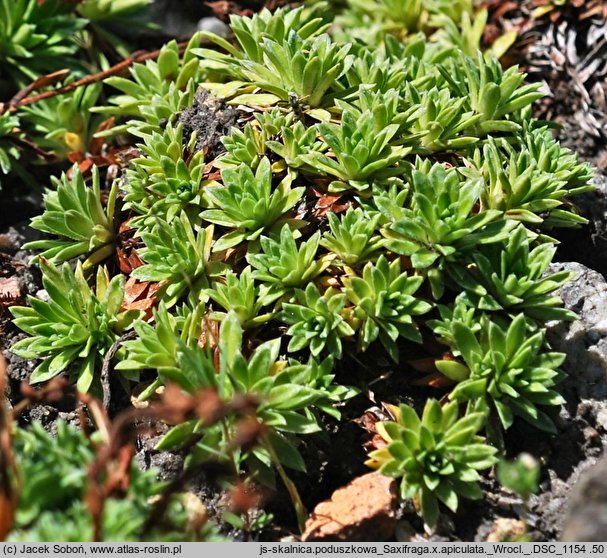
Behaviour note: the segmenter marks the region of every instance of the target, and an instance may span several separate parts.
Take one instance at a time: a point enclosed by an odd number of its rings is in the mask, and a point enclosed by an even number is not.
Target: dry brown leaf
[[[140,300],[135,301],[123,307],[128,310],[140,310],[144,312],[144,319],[146,320],[152,316],[152,311],[156,302],[156,297],[147,298]]]
[[[140,282],[136,279],[134,277],[130,277],[125,283],[124,294],[124,303],[130,304],[134,302],[140,298],[149,286],[149,282],[146,281]]]
[[[125,282],[125,288],[124,299],[121,308],[122,311],[135,310],[140,310],[144,312],[144,319],[149,319],[152,315],[152,311],[157,301],[155,294],[159,287],[157,283],[153,283],[146,281],[139,282],[135,278],[131,277]]]
[[[498,2],[496,10],[492,13],[494,19],[500,19],[508,12],[518,9],[519,5],[515,2]]]
[[[423,373],[432,373],[436,371],[435,364],[434,364],[436,359],[432,357],[429,357],[412,360],[408,360],[407,363],[408,364],[417,371]]]
[[[93,155],[100,155],[106,143],[106,138],[93,137],[89,145],[89,152]],[[113,127],[115,123],[115,117],[110,117],[99,124],[95,132],[97,133],[105,131]]]
[[[379,422],[394,421],[394,419],[387,404],[382,404],[383,410],[376,406],[366,410],[360,418],[353,421],[356,423],[367,432],[367,440],[362,444],[366,452],[384,448],[388,444],[377,432],[376,424]]]
[[[201,334],[198,340],[198,345],[203,348],[209,348],[213,353],[215,369],[219,371],[219,351],[218,347],[219,331],[219,322],[209,319],[208,314],[203,317]]]
[[[350,200],[339,203],[345,195],[344,193],[332,194],[316,188],[310,187],[307,192],[316,198],[317,200],[312,211],[313,215],[318,218],[323,217],[329,212],[337,214],[344,212],[352,205]]]
[[[135,269],[145,264],[139,257],[137,253],[137,249],[138,241],[134,238],[135,230],[129,224],[130,219],[121,224],[118,231],[117,240],[116,252],[121,272],[128,275]]]

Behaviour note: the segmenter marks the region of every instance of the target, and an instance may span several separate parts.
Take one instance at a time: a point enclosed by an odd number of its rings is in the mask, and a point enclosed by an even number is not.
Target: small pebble
[[[49,300],[49,296],[47,291],[45,289],[41,289],[36,292],[35,297],[45,302]]]
[[[204,17],[199,20],[197,25],[198,31],[205,32],[213,33],[221,37],[226,38],[229,33],[229,27],[223,22],[217,18],[213,17]]]

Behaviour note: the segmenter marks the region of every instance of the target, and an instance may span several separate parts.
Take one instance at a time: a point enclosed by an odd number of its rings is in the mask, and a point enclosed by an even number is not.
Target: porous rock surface
[[[561,539],[565,541],[575,541],[598,542],[607,540],[607,459],[602,458],[598,463],[583,475],[579,482],[573,489],[568,504],[568,510]]]
[[[543,491],[532,499],[532,511],[536,511],[541,531],[551,530],[565,540],[607,540],[607,474],[607,461],[602,460],[597,469],[593,468],[607,444],[607,283],[603,275],[578,263],[553,263],[549,271],[573,270],[577,276],[558,290],[565,307],[578,313],[579,319],[571,322],[549,322],[547,336],[552,349],[568,354],[564,367],[568,375],[560,388],[567,401],[559,417],[559,434],[551,443],[552,449],[548,467],[548,478],[544,482]],[[589,531],[589,517],[593,517],[593,532]]]
[[[372,472],[359,477],[346,486],[335,491],[330,499],[317,505],[306,524],[305,532],[302,537],[302,541],[367,541],[390,540],[396,527],[394,483],[393,479],[384,476],[377,472]]]
[[[572,384],[581,400],[591,406],[598,424],[607,431],[607,364],[607,283],[601,274],[578,263],[570,262],[551,264],[550,272],[565,270],[576,272],[577,277],[562,286],[558,293],[563,300],[565,307],[578,313],[579,319],[571,322],[548,322],[548,339],[553,349],[567,354],[565,368],[570,377],[566,384]]]

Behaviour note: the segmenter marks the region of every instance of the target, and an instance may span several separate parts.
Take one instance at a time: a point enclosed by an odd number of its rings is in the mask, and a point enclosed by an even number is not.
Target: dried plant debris
[[[574,114],[576,120],[584,132],[593,136],[602,136],[607,126],[607,19],[602,15],[572,20],[564,18],[554,22],[550,21],[539,25],[523,34],[521,40],[530,42],[526,52],[526,66],[529,72],[530,79],[541,79],[547,82],[555,102],[562,103]],[[547,118],[555,118],[555,107],[547,106],[544,113]]]
[[[584,134],[594,139],[580,143],[588,145],[589,155],[595,155],[597,150],[604,141],[607,121],[607,9],[604,2],[597,0],[587,2],[572,0],[562,2],[536,1],[493,3],[491,23],[499,30],[516,30],[519,36],[513,54],[529,74],[528,80],[544,82],[543,90],[548,94],[538,106],[537,115],[541,118],[551,119],[566,126],[562,137],[571,139],[570,145],[579,145]]]
[[[163,402],[142,411],[128,411],[111,423],[99,402],[88,396],[75,394],[81,406],[78,413],[81,424],[80,430],[62,421],[56,423],[53,436],[46,432],[41,424],[34,422],[28,430],[13,426],[10,412],[3,410],[1,468],[9,477],[2,477],[2,507],[9,513],[3,514],[3,539],[11,541],[92,541],[180,540],[185,541],[222,540],[203,507],[192,505],[193,495],[183,493],[185,479],[177,479],[171,484],[158,481],[154,469],[142,472],[133,460],[136,452],[134,443],[139,429],[138,422],[145,417],[174,420],[189,407],[183,399]],[[12,413],[16,416],[28,406],[57,401],[72,391],[66,382],[56,379],[40,390],[27,387],[22,390],[25,397]],[[87,407],[98,429],[92,436],[83,406]],[[202,406],[206,396],[195,399],[197,405]]]
[[[192,106],[183,110],[180,115],[179,121],[184,124],[184,131],[185,137],[190,137],[196,131],[196,143],[195,148],[204,152],[205,159],[212,160],[226,152],[220,142],[222,137],[229,135],[231,128],[237,124],[239,113],[234,107],[226,106],[225,102],[212,96],[211,92],[204,90],[199,90],[196,94],[195,100]]]

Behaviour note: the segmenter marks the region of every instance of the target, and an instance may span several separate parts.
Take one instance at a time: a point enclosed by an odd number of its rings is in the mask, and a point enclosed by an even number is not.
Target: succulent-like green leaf
[[[193,226],[187,214],[183,212],[170,223],[160,219],[154,228],[140,233],[145,246],[140,255],[145,264],[132,272],[132,276],[143,281],[164,282],[159,293],[163,300],[169,307],[174,305],[187,293],[188,299],[195,304],[203,295],[203,290],[209,286],[209,278],[220,275],[226,267],[222,263],[210,261],[213,236],[213,226],[202,228]]]
[[[105,281],[107,285],[105,292],[94,293],[88,285],[79,262],[74,273],[67,263],[59,269],[46,259],[41,259],[40,264],[43,275],[43,285],[49,295],[49,301],[44,301],[30,297],[28,301],[32,307],[12,307],[11,311],[15,319],[13,323],[31,336],[14,344],[11,349],[16,354],[30,358],[45,358],[34,371],[30,379],[32,383],[46,381],[63,372],[69,373],[77,380],[78,390],[87,392],[100,372],[103,357],[122,333],[130,328],[140,312],[136,311],[120,312],[124,290],[124,276],[118,275],[107,282],[105,269],[98,268],[98,285]]]
[[[245,240],[255,240],[296,204],[303,194],[304,187],[290,189],[291,176],[287,175],[276,188],[273,188],[273,177],[269,159],[264,157],[260,162],[255,173],[245,163],[234,169],[224,169],[222,173],[223,186],[210,186],[205,189],[205,196],[212,208],[202,212],[201,217],[206,221],[237,230],[219,239],[214,247],[215,251],[225,250]]]
[[[344,278],[347,299],[355,305],[354,313],[362,322],[359,331],[359,342],[363,351],[378,337],[394,361],[398,362],[397,338],[402,337],[417,342],[421,342],[421,335],[412,317],[424,314],[432,308],[431,304],[413,296],[423,281],[423,277],[410,275],[406,272],[401,272],[400,260],[396,259],[390,263],[382,254],[375,264],[369,263],[363,268],[362,277],[354,276]]]
[[[355,332],[343,318],[341,314],[346,302],[346,295],[330,289],[321,294],[313,283],[309,283],[304,292],[298,289],[295,293],[297,304],[283,303],[281,312],[278,317],[282,321],[291,326],[287,332],[291,339],[288,349],[290,351],[297,351],[309,346],[311,354],[316,357],[326,348],[331,356],[338,359],[342,357],[342,348],[341,337],[352,337]]]
[[[106,204],[102,203],[99,172],[97,166],[92,169],[92,185],[88,187],[77,165],[72,168],[71,180],[63,173],[61,180],[54,179],[56,190],[48,190],[44,199],[45,210],[43,214],[32,219],[31,227],[60,238],[48,238],[28,243],[23,247],[30,249],[42,249],[41,256],[56,264],[84,255],[88,256],[83,265],[85,270],[111,255],[115,249],[114,245],[115,237],[114,211],[118,188],[118,183],[113,184]]]
[[[279,240],[261,236],[261,242],[262,254],[247,254],[247,260],[255,269],[252,276],[261,282],[264,288],[262,295],[263,304],[269,304],[294,288],[299,288],[303,287],[323,271],[331,262],[326,258],[315,259],[320,240],[320,234],[316,233],[306,241],[302,242],[298,247],[289,225],[283,225]]]
[[[471,413],[457,420],[458,404],[455,400],[442,407],[436,400],[429,399],[425,405],[421,420],[412,408],[406,405],[400,405],[398,416],[394,422],[381,423],[384,428],[377,430],[390,433],[387,448],[372,451],[369,455],[368,465],[392,477],[401,478],[401,495],[406,498],[416,498],[420,504],[420,512],[425,522],[432,527],[436,525],[440,512],[438,502],[442,502],[453,511],[457,510],[459,500],[458,495],[467,498],[479,497],[480,491],[477,483],[479,476],[477,471],[490,467],[498,460],[494,457],[497,449],[484,443],[484,439],[476,434],[483,426],[486,418],[482,413]],[[413,436],[412,426],[420,436]],[[473,438],[475,444],[469,444]]]
[[[540,244],[531,249],[530,241],[526,230],[521,224],[510,236],[505,244],[494,244],[482,247],[470,255],[474,266],[462,264],[450,265],[449,273],[458,286],[464,289],[464,293],[458,298],[467,306],[489,311],[524,312],[529,317],[540,321],[553,319],[571,320],[576,318],[576,313],[562,307],[562,300],[553,293],[574,275],[570,272],[561,272],[553,274],[545,274],[556,250],[556,245],[549,243]]]
[[[557,406],[563,403],[563,398],[552,389],[563,375],[558,369],[564,359],[563,353],[543,352],[544,332],[529,332],[524,314],[519,314],[505,327],[485,316],[481,318],[481,330],[476,332],[462,322],[454,321],[451,326],[453,351],[461,355],[470,374],[457,385],[449,397],[457,401],[473,401],[481,399],[491,402],[504,428],[510,428],[514,414],[542,430],[554,432],[555,428],[550,418],[536,406],[541,405]]]

